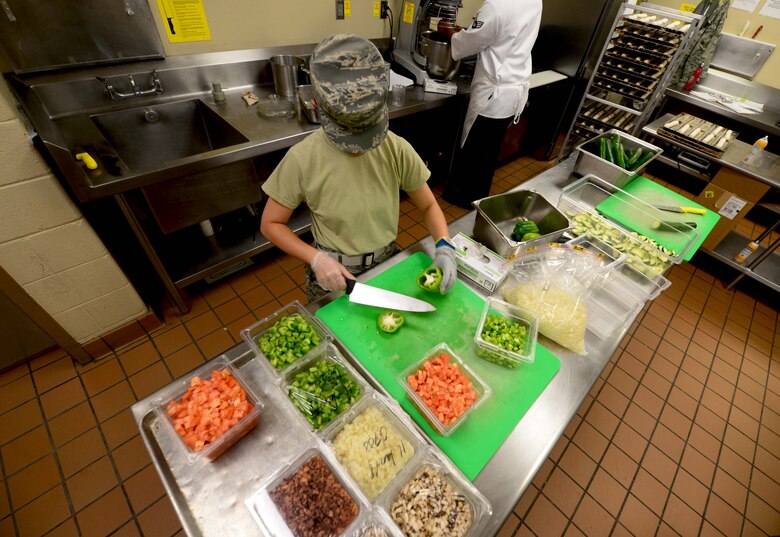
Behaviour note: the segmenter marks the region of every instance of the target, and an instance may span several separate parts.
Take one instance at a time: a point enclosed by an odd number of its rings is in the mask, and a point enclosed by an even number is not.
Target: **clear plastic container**
[[[380,508],[374,508],[372,512],[366,516],[350,535],[350,537],[404,537],[404,536],[390,518],[389,514]]]
[[[213,461],[223,454],[239,440],[257,426],[259,422],[258,416],[264,410],[264,403],[249,386],[239,371],[234,367],[226,356],[222,355],[212,361],[170,384],[166,389],[160,391],[154,405],[160,421],[176,441],[188,463],[194,463],[203,458]],[[201,451],[195,451],[185,444],[180,435],[176,432],[172,419],[166,414],[166,408],[171,401],[178,400],[189,390],[193,378],[198,377],[202,379],[210,378],[213,372],[219,370],[227,370],[233,377],[245,392],[247,399],[253,407],[250,412],[214,441],[208,444]]]
[[[319,508],[324,509],[333,508],[334,504],[330,502],[339,488],[345,491],[354,504],[354,516],[339,533],[331,528],[318,528],[328,532],[327,535],[335,537],[343,535],[352,536],[369,515],[371,511],[369,505],[331,457],[316,444],[312,444],[288,463],[281,466],[279,470],[262,483],[260,488],[247,499],[245,503],[264,535],[271,537],[294,536],[291,526],[295,524],[294,512],[285,517],[274,499],[274,495],[279,494],[283,491],[284,483],[288,478],[293,479],[302,466],[318,457],[324,462],[327,470],[335,479],[328,488],[314,490],[315,494],[308,495],[306,489],[298,488],[289,491],[298,503],[298,511],[306,515],[310,509]],[[282,506],[287,496],[280,496],[276,498]]]
[[[421,413],[429,424],[442,436],[449,436],[466,421],[469,415],[473,412],[489,398],[491,391],[487,384],[470,368],[462,360],[446,343],[440,343],[429,351],[418,361],[403,371],[398,377],[407,394],[408,398]],[[441,354],[448,354],[451,358],[451,363],[456,364],[463,374],[468,378],[477,394],[477,400],[470,406],[453,422],[449,424],[443,423],[409,384],[408,377],[423,368],[425,362]]]
[[[343,414],[329,432],[326,441],[337,459],[369,499],[376,499],[405,467],[424,453],[425,441],[412,429],[405,414],[397,413],[392,410],[390,402],[377,393],[370,393],[365,396],[348,411]]]
[[[604,260],[605,265],[609,265],[623,258],[622,252],[612,246],[608,243],[588,233],[585,233],[564,243],[576,249],[579,248],[587,252],[591,253]]]
[[[631,323],[644,302],[637,301],[635,297],[629,296],[605,282],[614,281],[609,279],[591,287],[586,297],[587,319],[586,329],[601,339],[608,339],[617,331],[626,327]]]
[[[468,537],[481,536],[484,523],[492,513],[491,505],[473,485],[458,472],[452,470],[450,466],[432,452],[415,465],[406,469],[403,476],[395,481],[382,497],[379,503],[390,515],[403,534],[402,519],[404,514],[411,515],[425,524],[438,514],[442,516],[459,518],[465,516],[471,519],[467,527],[456,523],[456,527],[462,531],[452,530],[447,537]],[[440,487],[422,492],[429,501],[423,502],[414,502],[406,501],[403,496],[413,497],[415,493],[421,493],[414,483],[422,471],[435,472],[435,476],[445,482],[450,488],[452,494],[446,499],[439,498],[435,495],[444,489]],[[423,509],[405,513],[404,507],[414,505]],[[451,504],[455,496],[462,506]],[[430,500],[438,500],[430,508]],[[452,505],[456,509],[448,509],[446,505]],[[465,507],[461,512],[457,507]],[[397,510],[393,509],[396,504]]]
[[[257,356],[262,358],[262,362],[268,366],[278,380],[302,360],[324,348],[332,338],[329,332],[321,322],[313,316],[296,300],[278,310],[269,316],[251,325],[239,333]],[[268,330],[283,318],[292,315],[299,315],[309,324],[320,339],[319,343],[308,352],[293,362],[278,368],[274,367],[260,348],[259,341]]]
[[[615,284],[620,290],[629,295],[634,297],[643,304],[645,301],[655,299],[660,293],[671,285],[671,282],[663,276],[641,265],[632,264],[625,260],[615,264],[605,277],[618,281]]]
[[[536,317],[530,312],[522,308],[492,297],[486,300],[482,316],[476,332],[474,340],[477,346],[477,355],[488,361],[513,369],[523,362],[531,363],[534,361],[538,331],[538,323]],[[525,327],[526,331],[525,343],[521,352],[516,352],[502,348],[483,339],[482,334],[487,319],[490,314],[497,315]]]
[[[310,430],[324,436],[329,432],[330,428],[336,425],[338,418],[355,405],[371,389],[363,379],[352,367],[333,344],[329,342],[324,346],[316,350],[286,373],[281,386],[284,392],[293,405],[299,410],[298,414]],[[318,417],[323,406],[333,408],[333,402],[322,399],[319,395],[293,386],[296,375],[317,366],[321,362],[328,362],[337,364],[356,385],[358,393],[355,400],[345,406],[341,411],[335,410],[329,420],[313,423]]]

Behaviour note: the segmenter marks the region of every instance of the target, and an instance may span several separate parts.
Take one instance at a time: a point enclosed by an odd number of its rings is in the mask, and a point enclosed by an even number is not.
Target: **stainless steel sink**
[[[91,119],[111,146],[130,169],[139,170],[155,168],[168,162],[247,142],[247,138],[197,98],[184,101],[140,107],[92,115]]]

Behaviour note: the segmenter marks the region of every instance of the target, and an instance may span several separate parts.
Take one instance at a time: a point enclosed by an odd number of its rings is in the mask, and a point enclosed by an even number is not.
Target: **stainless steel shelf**
[[[752,269],[745,266],[767,249],[763,245],[749,257],[745,264],[739,264],[734,261],[734,256],[742,250],[751,239],[736,231],[732,231],[722,240],[714,250],[702,250],[711,256],[751,278],[771,288],[776,291],[780,291],[780,253],[774,252],[757,266]]]

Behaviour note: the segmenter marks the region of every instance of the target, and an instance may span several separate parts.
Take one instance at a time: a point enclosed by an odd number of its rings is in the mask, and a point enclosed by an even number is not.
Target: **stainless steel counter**
[[[659,129],[675,115],[665,114],[643,128],[643,132],[674,145],[714,163],[732,169],[752,178],[770,185],[775,188],[780,188],[780,156],[774,154],[764,150],[761,157],[755,164],[745,165],[741,161],[752,145],[735,139],[727,148],[721,157],[715,157],[658,133]]]
[[[285,423],[272,416],[261,418],[261,431],[245,438],[212,467],[201,465],[188,467],[183,461],[171,466],[166,460],[160,445],[148,438],[154,434],[156,425],[150,412],[155,398],[154,394],[133,405],[132,412],[140,426],[154,463],[186,531],[191,535],[253,534],[258,530],[242,502],[275,467],[277,457],[283,456],[296,432],[294,424]],[[608,340],[600,340],[588,332],[586,339],[587,356],[575,355],[540,335],[540,342],[560,358],[561,369],[475,480],[474,484],[492,504],[493,514],[488,523],[486,534],[496,534],[544,462],[625,335],[623,330]],[[522,184],[520,188],[536,190],[554,204],[558,201],[561,187],[571,181],[575,155]],[[433,240],[429,237],[359,277],[360,282],[366,280],[419,251],[433,254]],[[255,375],[258,368],[254,367],[251,352],[245,344],[240,344],[229,350],[228,355]],[[450,225],[450,233],[464,232],[470,235],[476,214],[472,212]],[[345,355],[365,378],[379,391],[386,392],[348,351],[341,346]],[[334,298],[326,297],[308,308],[314,312]],[[462,280],[482,297],[487,293],[463,278]]]

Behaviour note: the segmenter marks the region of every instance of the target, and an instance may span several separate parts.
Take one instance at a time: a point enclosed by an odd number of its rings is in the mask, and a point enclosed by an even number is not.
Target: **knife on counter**
[[[417,312],[431,312],[436,310],[436,307],[429,303],[422,300],[398,293],[389,291],[360,283],[350,279],[346,279],[346,292],[351,302],[388,309]]]
[[[683,206],[656,205],[654,206],[655,208],[663,211],[694,214],[703,215],[707,213],[706,209],[693,207]]]

